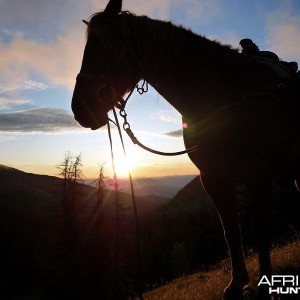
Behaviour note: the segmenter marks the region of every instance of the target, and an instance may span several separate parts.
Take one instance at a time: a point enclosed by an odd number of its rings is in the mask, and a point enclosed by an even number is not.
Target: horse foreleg
[[[238,215],[238,209],[234,193],[236,182],[223,178],[217,179],[213,179],[203,175],[201,179],[205,189],[212,199],[218,211],[223,226],[225,238],[227,242],[230,254],[232,269],[232,278],[230,283],[226,288],[224,292],[224,299],[242,299],[243,289],[249,280],[244,258]]]
[[[271,236],[271,219],[272,211],[271,207],[272,193],[272,186],[271,181],[265,180],[259,181],[254,181],[246,183],[246,186],[250,200],[251,213],[252,217],[252,223],[255,245],[258,255],[260,270],[260,277],[266,275],[269,279],[272,274],[272,269],[270,256],[271,244],[272,241]],[[266,297],[266,291],[259,290],[260,295],[264,300]]]

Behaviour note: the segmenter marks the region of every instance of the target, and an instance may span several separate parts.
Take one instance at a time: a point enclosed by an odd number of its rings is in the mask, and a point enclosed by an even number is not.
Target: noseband
[[[99,102],[104,103],[106,103],[99,97],[99,93],[101,89],[106,87],[110,89],[111,90],[113,95],[117,94],[116,93],[115,89],[110,85],[106,83],[108,81],[106,80],[105,79],[106,75],[93,75],[89,73],[79,73],[76,78],[76,80],[80,79],[84,79],[89,81],[93,83],[97,88],[97,95]],[[113,97],[113,99],[111,101],[112,103],[115,97]]]

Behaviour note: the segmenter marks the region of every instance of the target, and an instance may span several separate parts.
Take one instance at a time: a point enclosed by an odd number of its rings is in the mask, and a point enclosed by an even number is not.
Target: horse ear
[[[121,12],[122,6],[122,0],[110,0],[106,7],[104,11],[106,14],[111,15],[111,16],[116,15]]]
[[[87,27],[89,24],[89,22],[85,20],[82,20],[82,21]]]

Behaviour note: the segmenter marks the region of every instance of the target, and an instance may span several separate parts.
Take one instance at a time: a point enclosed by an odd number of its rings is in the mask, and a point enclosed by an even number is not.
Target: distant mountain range
[[[183,175],[181,176],[171,176],[151,177],[147,177],[133,178],[134,187],[134,191],[137,196],[146,196],[153,195],[162,197],[171,198],[175,196],[177,192],[197,176],[195,175]],[[119,185],[122,192],[131,194],[130,184],[128,179],[119,179]],[[84,183],[89,184],[87,185],[95,186],[95,179],[84,180]],[[108,180],[107,186],[110,190],[110,185]]]
[[[16,208],[22,203],[27,203],[30,208],[36,201],[38,206],[44,204],[59,205],[61,199],[63,183],[63,179],[54,176],[40,175],[24,172],[4,165],[0,165],[0,200],[2,205],[10,205],[16,201]],[[160,195],[169,195],[176,193],[174,184],[169,186],[166,182],[172,182],[172,179],[166,178],[158,189],[152,186],[152,192],[150,187],[157,179],[142,180],[145,191],[141,185],[135,189],[136,199],[139,213],[144,214],[167,202],[170,197]],[[95,187],[91,186],[95,180],[88,182],[91,185],[79,184],[80,188],[81,202],[85,203],[86,207],[92,210],[95,205],[97,191]],[[120,182],[120,193],[122,201],[122,205],[127,208],[132,208],[132,199],[125,181]],[[107,216],[113,215],[115,209],[114,204],[114,194],[110,189],[109,185],[105,205],[105,212]],[[166,192],[162,191],[164,186],[166,187]],[[183,183],[187,178],[182,178]],[[177,181],[174,177],[173,182]],[[180,184],[177,189],[180,189]]]

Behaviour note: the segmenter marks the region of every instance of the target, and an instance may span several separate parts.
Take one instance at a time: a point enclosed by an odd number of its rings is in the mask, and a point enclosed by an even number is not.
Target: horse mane
[[[187,41],[192,41],[194,45],[205,45],[205,49],[216,49],[216,51],[234,52],[237,53],[237,49],[233,49],[230,45],[225,45],[218,41],[209,39],[203,35],[196,34],[192,30],[181,25],[176,25],[170,21],[156,20],[144,15],[138,16],[128,11],[122,11],[115,17],[120,27],[124,37],[127,38],[134,43],[137,52],[141,56],[148,66],[158,65],[163,63],[168,65],[170,68],[174,67],[174,61],[181,60],[180,51],[181,45]],[[111,22],[102,11],[92,15],[90,19],[90,23],[97,25],[98,21]],[[89,34],[90,26],[87,29],[87,34]]]
[[[165,42],[162,44],[168,44],[172,38],[175,33],[180,33],[187,37],[190,37],[198,39],[198,41],[206,42],[210,43],[215,46],[218,46],[232,50],[237,51],[237,49],[235,49],[230,45],[224,44],[217,40],[211,40],[204,35],[200,35],[195,33],[189,28],[183,27],[185,26],[175,24],[170,21],[166,21],[162,20],[152,19],[147,16],[143,15],[142,16],[138,16],[128,11],[123,11],[119,14],[122,16],[125,16],[126,19],[131,19],[134,23],[134,19],[139,21],[134,25],[137,25],[137,23],[144,24],[143,28],[140,27],[140,31],[146,30],[148,29],[152,40],[158,36],[157,32],[159,32],[159,37],[161,34],[163,38],[160,38],[160,42]],[[137,29],[137,26],[134,27]]]

